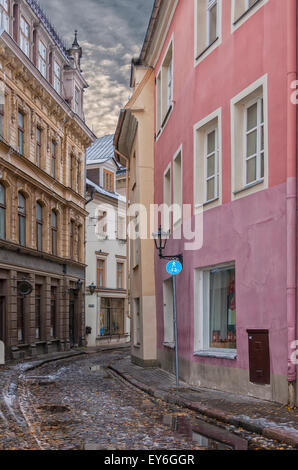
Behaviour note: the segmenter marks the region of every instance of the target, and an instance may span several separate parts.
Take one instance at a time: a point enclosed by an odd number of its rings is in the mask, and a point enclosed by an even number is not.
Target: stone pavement
[[[190,409],[210,418],[260,434],[268,438],[283,442],[298,448],[298,409],[291,409],[282,405],[249,397],[236,395],[229,393],[191,386],[180,382],[180,387],[176,389],[176,380],[175,376],[158,368],[142,368],[132,363],[129,357],[110,365],[110,369],[117,373],[129,382],[150,395],[169,403],[175,404]]]

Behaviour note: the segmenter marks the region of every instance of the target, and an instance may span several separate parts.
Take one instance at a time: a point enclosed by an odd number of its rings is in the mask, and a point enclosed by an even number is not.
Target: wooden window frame
[[[219,161],[218,130],[218,126],[217,124],[206,130],[205,137],[204,161],[204,185],[205,187],[204,192],[205,198],[204,203],[208,203],[217,200],[219,196]],[[215,132],[215,148],[213,152],[208,153],[208,138],[211,133]],[[208,177],[208,160],[214,155],[215,164],[214,173]],[[208,199],[208,183],[211,179],[215,179],[214,193],[212,198]]]
[[[116,270],[117,274],[117,281],[116,286],[117,284],[117,289],[124,289],[124,263],[122,262],[117,261],[117,266]],[[121,278],[121,283],[120,287],[118,281],[119,279],[118,277],[119,275],[120,272]],[[119,271],[119,266],[121,266],[121,270]]]
[[[244,123],[244,187],[248,186],[259,181],[263,181],[264,177],[265,148],[264,141],[265,130],[264,107],[264,100],[262,96],[249,102],[245,105],[244,118],[245,122]],[[257,103],[257,126],[253,128],[248,130],[248,110],[254,106]],[[256,159],[256,179],[252,181],[248,182],[247,178],[248,174],[247,169],[248,161],[253,160],[251,159]],[[256,132],[256,153],[252,155],[248,156],[248,135],[254,133],[252,132]],[[262,131],[263,133],[263,148],[262,145]],[[262,169],[262,156],[263,158],[263,172]]]
[[[105,190],[109,192],[114,193],[114,181],[115,177],[114,172],[111,171],[106,169],[103,169],[103,186]]]
[[[100,288],[104,288],[106,283],[106,260],[102,258],[97,258],[96,264],[97,278],[97,287]],[[99,273],[102,273],[102,286],[99,281],[100,278]],[[100,261],[102,263],[102,267],[100,269],[99,266]]]

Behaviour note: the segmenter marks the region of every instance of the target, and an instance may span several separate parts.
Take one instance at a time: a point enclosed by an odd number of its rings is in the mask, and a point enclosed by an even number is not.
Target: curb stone
[[[262,435],[267,438],[288,444],[298,449],[298,430],[297,432],[289,430],[280,426],[263,426],[243,417],[237,417],[231,414],[215,408],[209,408],[199,402],[190,402],[165,391],[161,391],[153,388],[133,378],[129,375],[121,372],[111,365],[108,367],[130,383],[146,393],[157,398],[169,403],[178,405],[200,413],[201,414],[228,424],[240,427],[250,432],[253,432]]]

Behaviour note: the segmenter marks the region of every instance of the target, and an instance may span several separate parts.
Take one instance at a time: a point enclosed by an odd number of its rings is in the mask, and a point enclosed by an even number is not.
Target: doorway
[[[74,347],[75,341],[75,301],[72,299],[71,298],[69,305],[69,334],[70,346],[71,348]]]
[[[5,345],[6,343],[6,311],[5,304],[6,306],[5,297],[0,296],[0,341],[2,341]]]

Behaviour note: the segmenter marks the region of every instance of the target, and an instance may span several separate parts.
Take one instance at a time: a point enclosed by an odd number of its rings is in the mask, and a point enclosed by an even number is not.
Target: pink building
[[[198,234],[203,220],[202,247],[186,249],[185,238],[175,239],[179,230],[187,224],[177,211],[162,220],[164,229],[169,219],[171,234],[164,254],[184,253],[184,269],[177,279],[179,362],[181,379],[196,385],[243,394],[284,403],[297,401],[296,368],[293,358],[294,342],[297,338],[296,279],[297,252],[296,241],[296,107],[293,101],[295,97],[297,24],[295,0],[156,0],[140,59],[141,63],[154,68],[156,77],[155,158],[155,204],[191,204],[191,224]],[[156,276],[157,338],[158,358],[162,367],[173,372],[175,368],[172,303],[172,286],[163,261],[156,256],[155,271]]]

